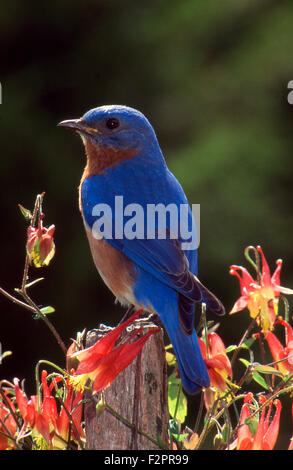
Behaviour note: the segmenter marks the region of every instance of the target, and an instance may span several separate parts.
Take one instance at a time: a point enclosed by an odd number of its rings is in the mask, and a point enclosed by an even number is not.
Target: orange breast
[[[106,241],[103,239],[100,240],[93,237],[91,230],[86,230],[87,235],[91,251],[95,265],[105,283],[108,287],[118,299],[121,303],[128,303],[135,304],[132,287],[134,283],[136,274],[133,264],[125,255],[114,248]]]

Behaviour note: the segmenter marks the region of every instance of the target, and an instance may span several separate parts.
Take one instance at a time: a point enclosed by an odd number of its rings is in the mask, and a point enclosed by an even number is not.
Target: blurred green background
[[[18,209],[17,203],[32,209],[36,194],[45,191],[44,211],[46,225],[56,224],[56,255],[49,268],[33,271],[32,276],[45,276],[46,280],[32,291],[34,300],[41,305],[52,305],[57,309],[51,319],[66,343],[84,328],[93,329],[100,322],[115,324],[124,311],[113,303],[113,297],[99,278],[92,262],[77,203],[77,189],[84,164],[82,145],[79,138],[55,126],[61,120],[80,116],[89,109],[104,104],[126,104],[142,111],[153,124],[168,165],[182,183],[190,202],[201,204],[201,242],[199,252],[199,271],[201,280],[222,299],[228,311],[239,296],[238,281],[228,273],[230,264],[244,264],[243,250],[248,245],[261,244],[273,270],[276,258],[283,258],[282,286],[293,287],[292,210],[292,186],[293,106],[287,103],[288,82],[293,79],[293,5],[292,1],[250,0],[217,2],[209,0],[153,1],[143,3],[132,0],[101,0],[34,2],[10,1],[1,9],[0,24],[2,103],[0,107],[1,231],[0,285],[11,292],[20,285],[25,253],[26,224]],[[40,321],[34,321],[29,314],[0,297],[1,326],[0,331],[1,350],[12,350],[13,354],[0,367],[1,378],[27,377],[27,391],[33,391],[34,366],[40,358],[62,363],[62,354],[50,333]],[[220,333],[226,345],[238,342],[248,323],[248,311],[221,319]],[[288,447],[288,435],[280,435],[277,448]],[[292,422],[288,412],[287,425]]]

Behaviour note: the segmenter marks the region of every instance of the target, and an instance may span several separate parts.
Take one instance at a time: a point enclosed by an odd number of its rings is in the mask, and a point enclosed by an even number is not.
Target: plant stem
[[[214,411],[216,410],[218,401],[215,402],[211,410],[208,414],[207,418],[205,422],[204,428],[199,438],[199,440],[196,446],[195,450],[198,450],[205,439],[215,425],[219,419],[223,414],[225,412],[226,408],[228,408],[234,403],[240,399],[244,398],[246,394],[241,394],[231,400],[227,405],[227,406],[222,408],[214,418]]]
[[[10,294],[2,288],[0,286],[0,292],[5,296],[11,301],[40,317],[44,322],[51,332],[55,338],[65,356],[66,356],[67,350],[59,334],[53,325],[47,317],[41,310],[34,302],[27,293],[27,288],[37,282],[38,280],[34,281],[27,285],[29,267],[30,263],[29,256],[26,254],[24,267],[22,279],[21,288],[16,290],[23,298],[26,301],[24,302],[18,299]],[[31,227],[36,224],[37,218],[42,216],[42,204],[43,198],[45,193],[37,195],[36,199],[33,213],[30,225]]]
[[[247,329],[243,335],[231,359],[231,366],[233,369],[233,366],[239,353],[241,346],[248,336],[255,325],[256,321],[253,318]]]
[[[11,301],[24,308],[32,312],[32,313],[36,313],[34,308],[32,307],[26,303],[21,301],[15,297],[10,294],[2,288],[0,286],[0,292]]]
[[[48,328],[49,328],[56,340],[63,352],[66,357],[67,351],[67,349],[64,343],[59,334],[53,325],[48,319],[47,317],[33,301],[29,296],[25,290],[20,292],[21,294],[25,299],[27,303],[28,304],[32,307],[31,311],[35,311],[33,312],[40,317],[45,323]]]
[[[199,409],[198,411],[196,420],[194,428],[194,433],[196,433],[197,432],[200,421],[201,416],[202,414],[204,403],[204,396],[202,391],[201,396],[201,397]]]

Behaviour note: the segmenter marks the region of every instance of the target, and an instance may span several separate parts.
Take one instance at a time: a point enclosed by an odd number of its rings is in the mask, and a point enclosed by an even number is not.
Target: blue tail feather
[[[190,335],[180,327],[179,314],[178,293],[166,285],[160,283],[155,279],[148,273],[142,269],[138,269],[139,274],[134,291],[137,302],[144,304],[146,309],[150,307],[156,311],[165,327],[175,352],[179,368],[183,386],[187,393],[194,394],[198,392],[204,387],[208,387],[210,383],[208,373],[200,349],[196,333],[193,327],[187,329],[192,333]],[[193,319],[192,312],[189,318]]]
[[[192,335],[189,336],[183,333],[179,325],[178,316],[178,312],[174,315],[170,312],[165,315],[159,314],[159,315],[165,326],[169,337],[174,349],[178,364],[181,378],[183,386],[187,393],[194,394],[200,391],[204,387],[208,387],[210,384],[208,373],[201,352],[196,333],[194,329]]]

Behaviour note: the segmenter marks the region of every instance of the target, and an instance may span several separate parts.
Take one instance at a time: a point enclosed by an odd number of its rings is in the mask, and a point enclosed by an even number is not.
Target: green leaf
[[[0,364],[1,364],[3,359],[11,355],[12,355],[12,351],[6,351],[2,354],[0,354]]]
[[[32,214],[29,210],[25,208],[20,204],[18,204],[18,206],[22,214],[25,218],[27,220],[31,220],[32,218]]]
[[[240,358],[239,361],[243,363],[247,368],[252,365],[251,364],[248,360],[247,360],[243,358]]]
[[[248,339],[242,343],[241,347],[245,349],[249,349],[252,345],[255,342],[256,338],[250,338]]]
[[[254,418],[249,418],[245,419],[244,423],[247,425],[248,425],[249,429],[253,436],[254,434],[255,436],[256,431],[258,427],[259,423],[256,417],[252,417]]]
[[[187,433],[184,433],[175,435],[174,436],[178,442],[182,442],[185,439],[189,437],[189,434]]]
[[[260,372],[258,373],[267,374],[271,374],[278,375],[282,377],[283,375],[282,373],[273,367],[272,366],[257,364],[253,364],[254,368],[254,370]]]
[[[237,349],[239,347],[236,345],[231,345],[226,348],[226,353],[232,352],[233,351]]]
[[[185,421],[187,413],[187,400],[182,390],[181,380],[178,378],[176,372],[168,378],[168,402],[169,412],[171,416],[182,423]],[[176,411],[176,416],[174,415]],[[176,410],[177,407],[177,412]]]
[[[256,338],[249,338],[249,339],[245,341],[241,344],[240,348],[246,349],[250,349],[250,348],[254,342],[255,342]],[[233,351],[239,348],[238,347],[237,345],[230,345],[230,346],[226,348],[226,353],[232,352]]]
[[[221,429],[221,432],[222,438],[224,442],[228,442],[229,432],[229,428],[226,423],[225,423]]]
[[[265,380],[259,373],[255,371],[252,375],[254,381],[256,382],[265,389],[268,390],[269,388]]]
[[[40,309],[41,312],[46,315],[51,313],[55,312],[55,309],[51,306],[46,306],[48,307],[44,307]]]

